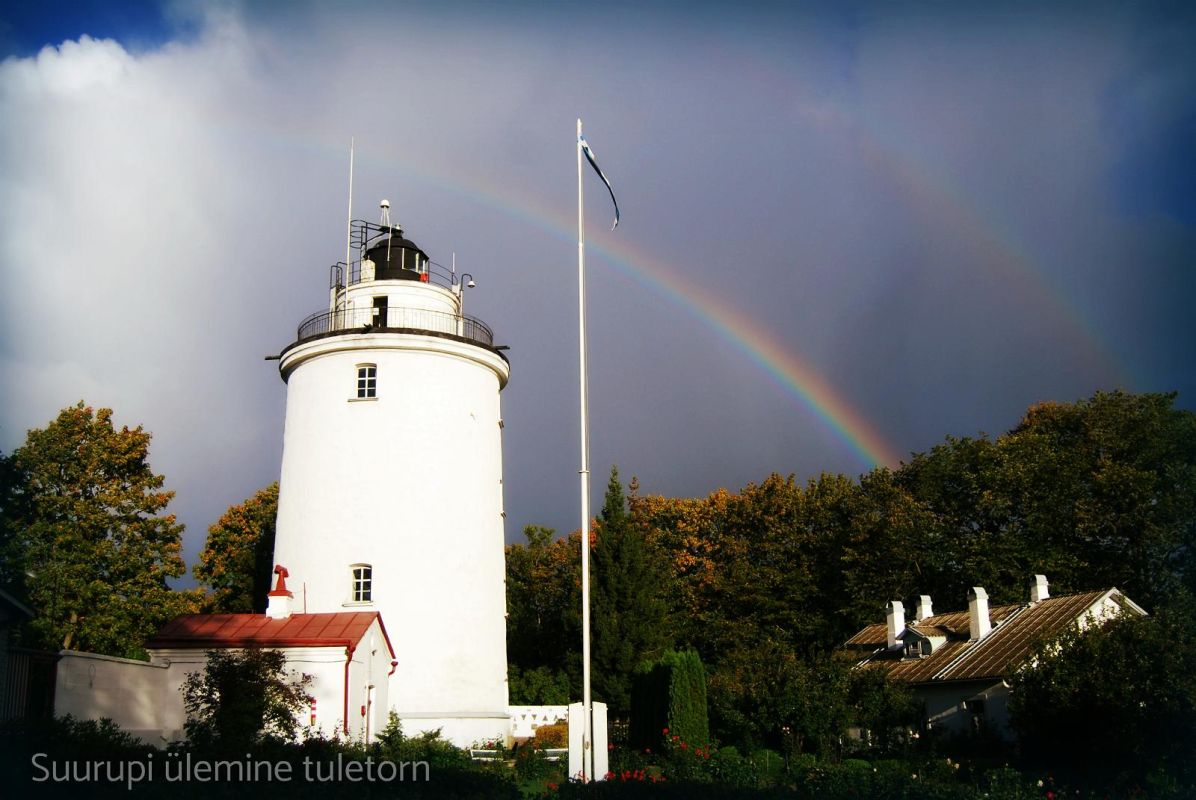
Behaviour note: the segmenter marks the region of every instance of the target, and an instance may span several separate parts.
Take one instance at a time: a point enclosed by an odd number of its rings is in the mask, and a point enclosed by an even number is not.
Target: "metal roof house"
[[[855,659],[857,668],[885,669],[891,678],[910,684],[925,706],[925,724],[931,729],[962,733],[987,727],[1006,739],[1011,736],[1008,717],[1009,677],[1030,658],[1038,642],[1059,635],[1073,625],[1082,629],[1123,614],[1146,615],[1145,611],[1116,588],[1051,598],[1045,576],[1036,575],[1027,603],[989,607],[986,590],[977,586],[968,592],[969,610],[933,615],[930,596],[921,596],[912,622],[907,625],[902,602],[891,601],[884,623],[869,625],[850,638],[840,650]]]

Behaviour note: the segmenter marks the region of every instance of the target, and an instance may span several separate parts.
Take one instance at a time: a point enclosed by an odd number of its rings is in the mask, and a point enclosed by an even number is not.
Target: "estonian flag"
[[[614,222],[611,229],[613,231],[617,226],[619,222],[620,216],[618,205],[610,182],[597,164],[596,159],[583,135],[579,135],[579,143],[589,163],[594,169],[603,181],[606,186],[614,204],[615,212]]]

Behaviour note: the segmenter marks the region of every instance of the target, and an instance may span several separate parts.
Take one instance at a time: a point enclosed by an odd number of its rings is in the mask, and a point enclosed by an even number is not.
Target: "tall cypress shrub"
[[[703,746],[709,742],[709,729],[705,669],[696,651],[692,649],[680,652],[667,651],[659,661],[642,664],[635,677],[632,690],[629,742],[635,748],[659,747],[666,728],[670,737],[675,736],[693,746]]]

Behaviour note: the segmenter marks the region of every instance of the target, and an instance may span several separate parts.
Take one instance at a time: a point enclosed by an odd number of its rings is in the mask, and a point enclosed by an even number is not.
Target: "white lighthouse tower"
[[[332,266],[329,309],[306,318],[280,357],[280,373],[288,387],[274,563],[287,567],[298,613],[378,610],[394,647],[397,666],[388,679],[389,706],[401,717],[405,734],[440,728],[456,744],[505,738],[508,733],[500,394],[509,377],[509,364],[485,323],[463,314],[464,292],[474,281],[439,267],[389,219],[389,204],[383,200],[381,224],[353,221],[348,262]]]

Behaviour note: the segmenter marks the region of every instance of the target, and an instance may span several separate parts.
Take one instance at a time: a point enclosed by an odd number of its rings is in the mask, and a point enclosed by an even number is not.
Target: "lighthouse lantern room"
[[[436,264],[389,219],[389,203],[384,200],[379,224],[356,220],[350,226],[348,260],[331,267],[328,309],[304,319],[293,342],[280,354],[280,373],[288,387],[274,562],[287,567],[297,613],[378,610],[399,662],[391,675],[373,675],[372,682],[389,681],[389,709],[378,709],[370,730],[381,731],[390,708],[399,714],[406,734],[437,729],[459,745],[508,736],[500,393],[509,378],[509,364],[484,322],[463,313],[464,292],[474,281]]]

